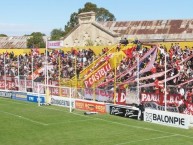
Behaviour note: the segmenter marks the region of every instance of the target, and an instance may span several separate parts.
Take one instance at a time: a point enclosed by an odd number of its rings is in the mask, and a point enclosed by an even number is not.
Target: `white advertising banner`
[[[70,107],[70,98],[55,96],[51,96],[51,104],[54,105],[65,107]],[[75,108],[75,101],[72,97],[71,99],[71,104],[72,108]]]
[[[158,124],[163,125],[165,125],[175,127],[187,129],[189,128],[190,120],[189,116],[185,114],[173,113],[175,112],[162,111],[149,109],[145,109],[144,116],[144,121]]]
[[[59,48],[63,47],[63,41],[48,41],[47,44],[47,48]]]

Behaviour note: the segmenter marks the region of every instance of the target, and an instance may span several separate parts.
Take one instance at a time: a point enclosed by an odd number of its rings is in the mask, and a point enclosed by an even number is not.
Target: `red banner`
[[[92,102],[81,101],[77,100],[75,102],[75,107],[76,109],[87,110],[93,112],[106,113],[106,109],[105,104],[101,104]]]
[[[69,97],[70,93],[70,92],[69,88],[65,88],[53,87],[49,87],[50,91],[50,94],[53,95],[58,96]],[[61,88],[61,93],[60,91]]]
[[[157,94],[153,93],[141,93],[141,102],[151,102],[149,101],[153,102],[157,102],[158,104],[162,104],[166,103],[164,101],[164,94],[162,93]],[[178,104],[181,98],[181,95],[179,94],[167,94],[167,104]]]
[[[193,115],[193,104],[191,103],[186,103],[186,108],[183,113],[185,114],[192,115]]]
[[[116,94],[116,104],[125,105],[126,105],[126,90],[125,89],[123,90],[119,90]]]
[[[15,82],[13,81],[6,81],[6,89],[10,90],[14,88],[15,86]],[[5,81],[2,81],[1,79],[0,84],[0,89],[5,89]]]
[[[99,69],[85,80],[84,83],[86,87],[90,87],[91,86],[96,82],[98,81],[108,73],[106,72],[110,72],[108,71],[112,70],[111,66],[108,62],[107,64],[103,66],[103,67]]]
[[[40,73],[44,71],[43,68],[43,67],[36,69],[33,73],[33,74],[29,76],[29,79],[32,79],[32,75],[33,75],[33,79],[35,79],[40,76]]]

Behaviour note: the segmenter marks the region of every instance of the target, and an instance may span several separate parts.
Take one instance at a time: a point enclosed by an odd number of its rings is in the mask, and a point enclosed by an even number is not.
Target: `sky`
[[[78,12],[78,8],[83,8],[85,3],[89,2],[93,3],[97,5],[97,7],[102,7],[108,10],[114,15],[117,21],[145,20],[151,20],[174,19],[193,19],[193,0],[89,0],[91,1],[85,0],[1,0],[0,5],[1,5],[0,12],[0,34],[5,34],[9,36],[22,36],[26,34],[30,34],[33,32],[41,32],[49,35],[52,30],[56,28],[58,29],[61,28],[62,30],[69,20],[70,16],[73,12]]]

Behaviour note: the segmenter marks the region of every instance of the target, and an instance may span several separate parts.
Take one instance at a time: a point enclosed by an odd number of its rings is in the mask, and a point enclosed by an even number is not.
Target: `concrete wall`
[[[64,47],[84,46],[87,46],[93,44],[94,46],[101,45],[111,45],[117,43],[117,38],[110,35],[106,32],[100,29],[91,23],[83,23],[77,28],[69,35],[64,39]]]

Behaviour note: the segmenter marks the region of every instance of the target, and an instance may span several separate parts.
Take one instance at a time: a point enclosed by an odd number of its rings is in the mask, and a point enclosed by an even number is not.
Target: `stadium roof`
[[[142,21],[118,21],[98,22],[105,27],[106,27],[112,31],[113,31],[125,37],[139,37],[140,39],[149,40],[153,39],[178,40],[193,40],[193,19],[188,19],[184,20],[162,20]]]

